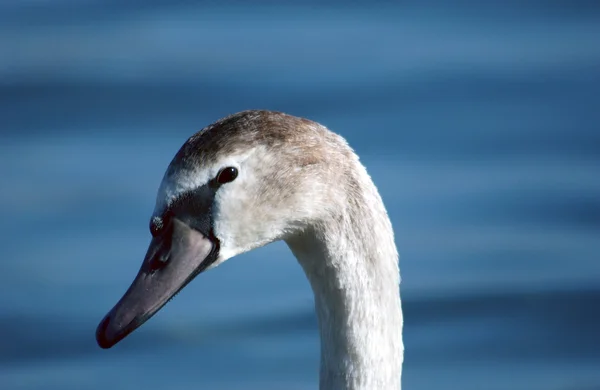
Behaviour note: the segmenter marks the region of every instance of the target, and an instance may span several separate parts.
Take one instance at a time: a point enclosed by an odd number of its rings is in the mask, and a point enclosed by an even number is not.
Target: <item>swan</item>
[[[151,242],[138,274],[125,294],[100,323],[95,334],[99,347],[110,348],[144,323],[201,272],[212,268],[232,257],[278,240],[284,240],[300,264],[312,288],[320,335],[320,390],[375,390],[400,389],[404,348],[402,338],[403,318],[401,306],[398,256],[391,223],[378,191],[358,157],[343,138],[316,122],[282,113],[262,110],[249,110],[230,115],[204,128],[189,138],[179,150],[168,167],[158,190],[155,209],[150,220]]]

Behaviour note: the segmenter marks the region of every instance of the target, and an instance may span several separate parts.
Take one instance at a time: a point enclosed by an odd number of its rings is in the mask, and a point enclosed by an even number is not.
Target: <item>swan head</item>
[[[326,217],[334,200],[343,199],[345,191],[335,191],[340,186],[331,186],[331,182],[343,180],[346,160],[354,155],[343,139],[314,122],[280,113],[265,111],[245,111],[225,118],[203,129],[188,139],[173,159],[166,172],[158,191],[155,209],[150,219],[150,228],[153,237],[138,274],[125,294],[101,322],[96,333],[97,342],[103,348],[110,348],[145,322],[200,273],[213,267],[234,256],[299,233]]]

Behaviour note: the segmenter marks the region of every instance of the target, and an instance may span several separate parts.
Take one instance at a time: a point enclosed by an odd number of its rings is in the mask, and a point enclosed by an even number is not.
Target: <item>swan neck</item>
[[[337,390],[400,389],[403,354],[402,331],[403,322],[400,298],[398,259],[390,224],[386,213],[381,222],[381,216],[370,216],[373,225],[354,226],[346,222],[323,224],[287,242],[305,272],[313,290],[321,340],[320,389]]]

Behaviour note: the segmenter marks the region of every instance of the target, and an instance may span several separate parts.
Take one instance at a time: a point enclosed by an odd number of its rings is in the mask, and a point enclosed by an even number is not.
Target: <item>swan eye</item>
[[[221,170],[217,175],[216,180],[219,184],[223,184],[231,182],[237,178],[238,174],[238,170],[234,167],[226,167]]]

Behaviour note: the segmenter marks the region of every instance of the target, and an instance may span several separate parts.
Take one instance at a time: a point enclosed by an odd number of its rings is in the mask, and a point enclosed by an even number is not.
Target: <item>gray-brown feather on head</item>
[[[219,120],[196,133],[182,146],[173,160],[170,170],[188,169],[211,164],[216,161],[218,156],[228,155],[237,151],[250,149],[260,145],[266,147],[270,150],[277,150],[284,153],[291,158],[296,166],[304,166],[318,163],[331,156],[331,151],[338,151],[345,154],[351,153],[345,141],[316,122],[279,112],[263,110],[249,110],[236,113]]]
[[[228,188],[231,195],[226,196],[227,188],[223,189],[215,214],[218,221],[215,225],[216,233],[226,246],[247,249],[322,226],[327,226],[327,231],[348,229],[359,226],[359,230],[348,233],[357,247],[368,245],[377,246],[378,240],[374,233],[380,230],[391,231],[391,226],[377,190],[365,169],[344,139],[316,122],[278,112],[259,110],[251,110],[237,113],[219,120],[201,130],[188,139],[175,156],[168,169],[159,192],[156,210],[157,215],[181,194],[208,183],[225,163],[240,161],[241,178]]]

